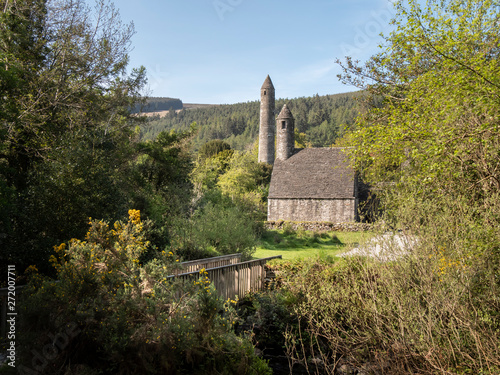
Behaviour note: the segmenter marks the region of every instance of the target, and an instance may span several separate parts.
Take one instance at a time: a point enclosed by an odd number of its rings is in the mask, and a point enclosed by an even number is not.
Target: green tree
[[[311,142],[313,147],[320,147],[323,145],[331,145],[335,143],[335,141],[338,137],[339,130],[337,125],[333,123],[333,124],[329,123],[326,119],[318,126],[312,128],[308,131],[307,135]]]
[[[387,48],[375,56],[363,67],[356,66],[350,59],[346,61],[344,80],[369,90],[373,96],[381,95],[384,99],[384,107],[373,110],[358,120],[356,131],[349,133],[348,142],[356,147],[356,162],[371,181],[420,182],[435,192],[444,188],[450,192],[460,192],[469,196],[471,204],[482,202],[500,189],[499,126],[499,110],[498,99],[500,86],[498,53],[499,46],[498,1],[452,0],[443,2],[430,0],[424,8],[416,1],[409,1],[409,7],[397,2],[398,15],[395,21],[396,29],[386,40]]]
[[[239,152],[235,152],[229,162],[227,171],[219,177],[217,185],[223,193],[232,198],[249,202],[255,206],[259,210],[264,213],[271,173],[271,166],[264,163],[258,163],[254,154],[248,152],[244,153]]]
[[[0,2],[0,89],[0,187],[2,210],[0,235],[1,246],[10,250],[1,254],[2,260],[16,260],[21,268],[29,262],[46,261],[43,251],[47,244],[80,234],[89,216],[114,217],[123,215],[125,202],[120,191],[119,174],[123,171],[134,140],[131,123],[136,119],[130,116],[130,110],[140,97],[140,92],[145,82],[145,72],[143,68],[133,70],[129,77],[125,73],[133,27],[120,22],[118,11],[105,0],[97,0],[95,10],[87,6],[83,0],[67,1],[20,0]]]
[[[361,67],[350,59],[345,62],[343,80],[367,90],[372,104],[382,99],[382,105],[362,115],[343,141],[350,149],[356,165],[366,180],[376,187],[385,211],[384,222],[417,235],[418,240],[407,260],[398,262],[393,277],[399,283],[410,285],[411,294],[394,290],[391,297],[395,299],[394,318],[388,322],[405,321],[401,301],[406,299],[423,312],[409,319],[408,329],[401,328],[402,336],[395,332],[389,340],[406,342],[418,356],[422,366],[441,373],[498,373],[498,328],[500,324],[500,286],[499,282],[500,264],[500,111],[500,45],[499,2],[487,0],[429,0],[424,4],[416,0],[396,1],[395,30],[386,38],[384,48]],[[377,267],[377,273],[382,275],[386,272]],[[429,322],[439,322],[430,329]],[[417,342],[424,343],[417,351]],[[368,335],[376,334],[373,329]]]
[[[234,153],[234,150],[224,150],[211,157],[204,159],[198,158],[197,162],[192,174],[192,180],[198,195],[200,196],[216,187],[219,179],[227,170],[231,159]]]
[[[199,149],[198,153],[198,157],[202,159],[203,160],[216,155],[221,152],[227,150],[231,150],[231,146],[226,142],[222,140],[218,139],[214,139],[207,142]]]
[[[190,177],[193,167],[193,161],[188,149],[194,133],[194,129],[184,132],[161,132],[155,140],[142,142],[138,144],[131,170],[127,173],[132,176],[131,182],[128,187],[130,199],[130,206],[139,209],[156,224],[156,231],[152,232],[157,236],[152,240],[157,247],[164,248],[169,242],[169,228],[176,217],[184,215],[189,209],[192,198],[193,186]]]
[[[186,258],[193,259],[209,256],[241,252],[247,258],[252,254],[255,244],[256,236],[260,234],[262,230],[261,220],[265,220],[267,193],[272,168],[267,164],[257,162],[256,148],[251,152],[240,152],[227,149],[214,154],[219,147],[214,147],[211,152],[212,156],[204,159],[199,156],[191,176],[195,189],[196,199],[193,208],[193,214],[188,217],[180,219],[173,229],[173,244],[175,252]],[[221,141],[208,143],[207,151],[212,145],[224,145]]]

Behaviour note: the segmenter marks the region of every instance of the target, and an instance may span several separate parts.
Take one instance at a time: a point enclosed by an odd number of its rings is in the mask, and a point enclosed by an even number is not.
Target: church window
[[[266,91],[264,89],[264,95],[266,95]]]
[[[282,129],[286,129],[286,121],[282,121]]]

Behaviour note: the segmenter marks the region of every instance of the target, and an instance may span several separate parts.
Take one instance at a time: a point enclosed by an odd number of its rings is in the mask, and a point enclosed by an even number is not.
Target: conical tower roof
[[[291,112],[287,106],[285,103],[278,117],[280,119],[293,119],[293,116]]]
[[[274,87],[269,75],[268,74],[261,88],[262,89],[274,89]]]

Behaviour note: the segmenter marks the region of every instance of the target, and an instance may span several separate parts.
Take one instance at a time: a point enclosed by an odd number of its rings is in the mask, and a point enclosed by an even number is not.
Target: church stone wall
[[[357,204],[356,199],[275,199],[270,198],[268,201],[268,221],[284,220],[289,221],[320,221],[337,223],[352,222],[357,220],[356,216]]]

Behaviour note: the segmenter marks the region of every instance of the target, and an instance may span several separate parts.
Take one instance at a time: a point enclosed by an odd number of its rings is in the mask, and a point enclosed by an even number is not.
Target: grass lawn
[[[329,258],[333,257],[358,245],[374,235],[370,232],[326,232],[318,233],[300,230],[295,231],[269,230],[264,233],[257,246],[256,252],[253,254],[254,258],[263,258],[278,255],[282,255],[284,260],[312,258],[320,257]]]

